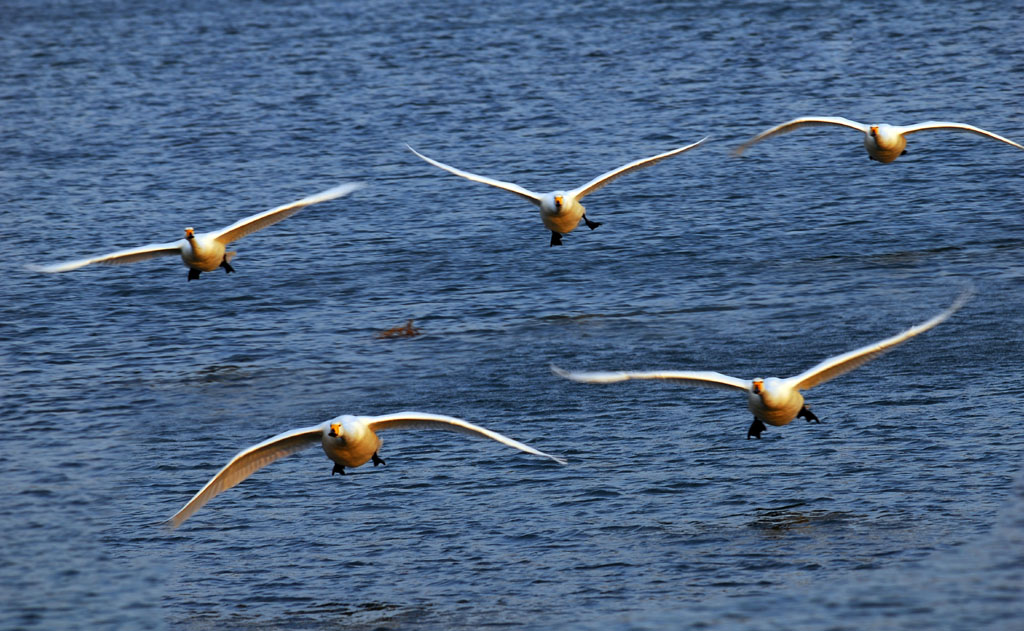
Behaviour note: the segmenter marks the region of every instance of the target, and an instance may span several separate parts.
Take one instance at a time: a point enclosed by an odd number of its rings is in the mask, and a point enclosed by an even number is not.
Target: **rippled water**
[[[812,129],[770,140],[736,160],[730,149],[767,126],[803,114],[839,115],[867,122],[963,121],[1023,140],[1024,8],[906,2],[880,10],[861,3],[407,3],[38,3],[14,0],[0,9],[0,228],[10,264],[0,307],[5,438],[1,443],[0,627],[35,629],[484,628],[1005,629],[1021,626],[1024,575],[1021,396],[1024,152],[978,137],[936,132],[911,136],[909,154],[890,166],[870,162],[854,132]],[[341,413],[378,414],[407,408],[461,416],[570,459],[566,467],[448,434],[385,434],[386,466],[336,478],[318,449],[282,460],[217,498],[173,534],[159,528],[235,451],[286,429],[314,424]],[[555,379],[548,363],[581,369],[706,368],[743,376],[796,374],[820,359],[890,335],[941,310],[970,282],[977,294],[955,318],[874,363],[808,393],[822,426],[798,422],[749,441],[743,397],[653,381],[591,387]],[[186,224],[208,230],[343,181],[371,185],[348,198],[319,206],[238,243],[237,274],[206,273],[198,283],[173,259],[45,277],[20,267],[177,238]],[[409,154],[404,143],[451,164],[541,191],[576,186],[615,166],[707,136],[707,145],[620,180],[587,199],[588,215],[604,226],[574,231],[555,249],[530,206],[512,195],[450,176]],[[375,334],[414,318],[421,337],[381,341]]]

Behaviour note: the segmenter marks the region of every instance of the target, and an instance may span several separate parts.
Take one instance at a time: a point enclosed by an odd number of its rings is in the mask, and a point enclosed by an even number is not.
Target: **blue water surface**
[[[1024,626],[1024,483],[1021,479],[1024,324],[1024,151],[976,136],[936,131],[911,136],[907,155],[886,166],[869,161],[858,132],[838,128],[802,130],[764,142],[737,159],[732,149],[767,127],[800,115],[833,115],[866,122],[960,121],[1024,142],[1024,6],[1019,3],[705,2],[89,2],[11,0],[0,7],[0,229],[8,264],[0,296],[0,375],[4,436],[0,444],[0,627],[15,629],[1009,629]],[[173,533],[159,527],[237,451],[287,429],[313,425],[341,413],[382,414],[407,409],[457,415],[569,459],[566,466],[448,433],[398,432],[383,434],[386,468],[363,467],[338,478],[319,448],[284,459],[221,495]],[[582,385],[556,378],[548,369],[704,369],[745,377],[794,375],[823,359],[892,335],[941,311],[968,285],[976,294],[952,319],[875,362],[806,393],[822,425],[799,421],[749,441],[743,396],[664,382]],[[369,186],[237,242],[236,274],[208,273],[192,283],[174,258],[44,276],[23,268],[179,238],[185,225],[205,231],[349,180]],[[556,249],[531,205],[515,195],[457,178],[419,160],[404,144],[447,163],[542,192],[575,187],[620,164],[697,141],[706,145],[616,181],[584,201],[599,230],[577,229]],[[412,319],[423,335],[379,340],[377,333]]]

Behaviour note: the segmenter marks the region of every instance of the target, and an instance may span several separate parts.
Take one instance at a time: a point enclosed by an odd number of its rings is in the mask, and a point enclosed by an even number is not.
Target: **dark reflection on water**
[[[807,113],[902,124],[932,119],[969,122],[1020,141],[1022,9],[902,2],[882,10],[858,3],[448,4],[442,7],[371,3],[6,3],[0,45],[0,229],[11,264],[0,303],[2,401],[0,615],[10,628],[357,629],[599,628],[1006,629],[1021,625],[1022,514],[1018,372],[1024,346],[1020,150],[979,138],[938,132],[913,135],[909,154],[890,166],[870,163],[852,131],[804,130],[765,142],[736,160],[729,150],[768,125]],[[458,415],[570,459],[566,467],[446,433],[396,432],[384,435],[385,467],[336,476],[319,448],[283,459],[213,501],[174,533],[158,527],[238,450],[278,433],[346,413],[377,414],[404,408]],[[921,321],[948,305],[969,281],[977,294],[955,318],[874,363],[806,394],[823,425],[798,422],[746,441],[749,414],[736,394],[649,381],[587,387],[555,378],[548,369],[692,368],[744,376],[788,375]],[[349,179],[372,185],[351,197],[313,208],[237,244],[236,275],[208,274],[190,284],[179,261],[167,259],[46,277],[19,267],[174,239],[185,225],[213,227]],[[440,172],[406,151],[404,142],[459,166],[539,190],[576,185],[616,165],[706,136],[707,145],[617,181],[586,199],[599,230],[575,230],[553,249],[535,211],[519,197]],[[424,335],[384,341],[377,334],[412,319]]]
[[[844,512],[818,510],[806,511],[793,510],[805,505],[801,502],[789,506],[770,509],[761,509],[757,511],[757,518],[751,522],[751,527],[764,530],[770,533],[774,531],[809,530],[820,527],[826,527],[830,528],[841,527],[846,520],[854,520],[858,517]]]

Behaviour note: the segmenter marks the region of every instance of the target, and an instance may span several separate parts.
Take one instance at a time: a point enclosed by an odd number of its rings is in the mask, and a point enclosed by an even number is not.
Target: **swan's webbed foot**
[[[809,409],[805,404],[798,413],[796,417],[806,419],[808,422],[821,423],[821,420],[812,412]]]
[[[562,236],[559,232],[552,231],[551,239],[550,242],[550,246],[562,245]]]
[[[906,155],[908,152],[905,148],[900,155]]]
[[[192,268],[189,268],[187,279],[189,281],[200,278],[200,271]]]
[[[385,461],[379,457],[379,455],[375,452],[372,456],[372,460],[374,467],[378,466],[379,465],[386,465]]]
[[[234,268],[230,264],[226,257],[219,266],[224,268],[227,274],[235,272]]]
[[[877,159],[872,156],[869,155],[869,160],[875,161],[879,161]]]
[[[766,427],[762,421],[755,416],[753,421],[751,425],[748,430],[747,437],[748,441],[751,436],[760,439],[762,432],[766,430]]]
[[[332,474],[331,472],[332,478],[335,473],[345,475],[345,473],[344,468],[340,465],[336,463],[335,463],[332,469]]]
[[[602,225],[600,222],[596,222],[592,221],[584,214],[582,218],[589,229],[593,230]]]

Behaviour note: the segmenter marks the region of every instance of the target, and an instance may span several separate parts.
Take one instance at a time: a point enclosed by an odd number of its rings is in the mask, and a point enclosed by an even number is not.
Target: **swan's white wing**
[[[53,273],[69,271],[93,264],[116,265],[131,263],[168,255],[179,255],[185,240],[180,240],[172,243],[153,244],[136,248],[117,251],[109,254],[88,258],[48,265],[29,265],[26,267],[32,271],[47,273]]]
[[[363,187],[361,183],[347,183],[285,205],[280,206],[245,218],[217,231],[213,231],[209,234],[222,243],[227,244],[282,220],[309,206],[344,196]]]
[[[803,127],[837,125],[851,128],[862,132],[866,134],[870,132],[870,126],[841,117],[801,117],[784,123],[762,132],[734,150],[735,155],[740,155],[753,144],[774,136],[787,133]]]
[[[711,371],[663,371],[641,372],[570,372],[553,365],[551,369],[555,374],[574,381],[588,383],[610,383],[635,379],[656,379],[681,381],[690,385],[696,385],[748,391],[753,387],[751,381],[741,379]]]
[[[899,132],[903,134],[909,134],[924,130],[935,129],[944,129],[965,131],[1004,142],[1021,149],[1024,149],[1022,145],[996,134],[971,125],[952,122],[945,122],[929,121],[913,125],[896,127]]]
[[[973,292],[969,290],[960,295],[949,308],[925,322],[910,328],[894,336],[844,354],[826,360],[798,375],[785,380],[793,387],[800,390],[811,388],[852,370],[879,356],[899,344],[940,324],[960,309]]]
[[[376,417],[363,417],[370,429],[375,432],[392,429],[432,429],[452,431],[469,435],[488,438],[530,454],[546,457],[561,464],[566,464],[565,459],[542,452],[527,445],[498,433],[457,418],[442,415],[414,412],[404,412]]]
[[[164,523],[172,528],[176,528],[215,496],[241,482],[258,470],[284,457],[322,442],[323,425],[299,429],[282,433],[240,452],[226,465],[172,517]]]
[[[516,184],[502,181],[467,172],[445,164],[430,158],[418,152],[410,146],[406,145],[413,153],[425,161],[437,167],[469,180],[490,185],[516,194],[539,206],[541,201],[541,196]]]
[[[705,137],[698,142],[685,146],[654,156],[637,160],[601,175],[569,193],[578,200],[603,187],[617,178],[630,172],[651,166],[669,157],[682,153],[698,146],[709,138]]]

